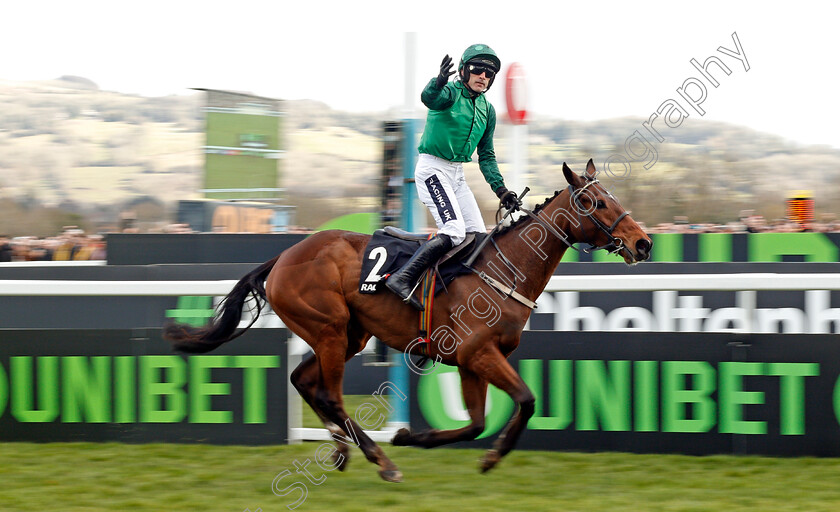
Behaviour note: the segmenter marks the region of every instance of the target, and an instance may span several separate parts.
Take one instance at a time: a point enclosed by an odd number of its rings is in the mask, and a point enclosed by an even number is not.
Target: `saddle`
[[[428,240],[429,235],[413,233],[389,226],[375,231],[364,252],[359,289],[361,293],[371,294],[379,291],[379,284],[392,273],[397,271],[407,262],[420,246]],[[441,278],[436,280],[434,293],[438,294],[442,290],[459,275],[473,273],[461,262],[466,259],[476,245],[476,241],[486,237],[485,233],[472,232],[467,234],[464,242],[454,247],[440,258],[433,267]]]

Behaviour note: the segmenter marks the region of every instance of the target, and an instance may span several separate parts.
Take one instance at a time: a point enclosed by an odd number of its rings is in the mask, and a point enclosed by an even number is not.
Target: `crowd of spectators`
[[[106,256],[104,236],[97,234],[86,234],[75,226],[66,226],[60,234],[52,237],[41,238],[33,236],[25,236],[11,237],[4,235],[0,235],[0,262],[45,261],[94,260],[104,260]]]
[[[702,223],[690,223],[688,218],[683,216],[675,216],[672,223],[661,223],[651,227],[645,226],[645,230],[650,233],[756,233],[771,232],[778,233],[801,232],[840,232],[840,223],[834,215],[828,214],[822,216],[819,222],[812,222],[804,225],[788,219],[777,219],[770,221],[748,209],[742,213],[739,220],[724,224]]]

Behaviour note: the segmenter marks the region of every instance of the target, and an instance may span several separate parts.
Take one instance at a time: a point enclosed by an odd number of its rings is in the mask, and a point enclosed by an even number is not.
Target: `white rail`
[[[49,260],[45,261],[26,261],[4,262],[0,262],[0,268],[13,267],[22,268],[45,267],[79,267],[104,266],[108,263],[106,260]]]
[[[226,295],[237,281],[233,280],[207,281],[126,281],[60,280],[0,280],[0,296],[190,296],[221,296]]]
[[[743,273],[735,274],[602,275],[554,275],[549,281],[546,292],[567,291],[590,291],[594,292],[627,291],[687,290],[698,291],[797,290],[840,290],[840,274],[812,274]],[[0,280],[0,296],[137,296],[226,295],[233,287],[235,280],[202,281],[104,281],[82,280]]]
[[[564,291],[646,291],[671,290],[712,291],[805,290],[840,290],[840,274],[792,274],[770,273],[744,273],[742,274],[678,274],[656,275],[556,275],[551,277],[545,291],[549,292]]]

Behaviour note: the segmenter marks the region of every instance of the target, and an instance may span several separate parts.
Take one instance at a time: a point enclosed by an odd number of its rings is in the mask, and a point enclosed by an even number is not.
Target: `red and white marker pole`
[[[528,139],[527,120],[527,93],[524,70],[519,63],[514,62],[508,68],[505,81],[505,92],[508,117],[511,123],[510,135],[511,147],[511,171],[507,173],[506,184],[508,188],[518,194],[522,191],[525,185],[525,174],[527,170],[527,143]]]

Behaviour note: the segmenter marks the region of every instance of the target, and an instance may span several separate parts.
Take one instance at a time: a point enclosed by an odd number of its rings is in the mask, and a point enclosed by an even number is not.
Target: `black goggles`
[[[484,65],[478,64],[467,64],[468,71],[472,74],[479,75],[484,73],[487,78],[490,79],[494,77],[496,73],[494,70]]]

